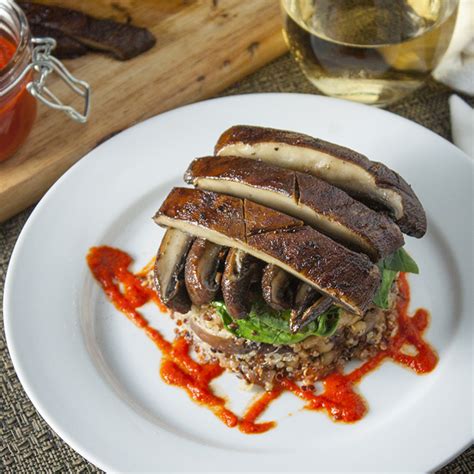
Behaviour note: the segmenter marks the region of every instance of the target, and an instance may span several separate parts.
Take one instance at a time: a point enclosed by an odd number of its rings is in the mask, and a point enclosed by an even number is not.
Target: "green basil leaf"
[[[374,304],[383,309],[388,309],[389,305],[389,294],[394,280],[398,272],[396,271],[385,269],[381,269],[382,277],[381,284],[373,300]]]
[[[417,274],[419,273],[419,269],[416,263],[403,247],[401,248],[394,253],[383,260],[383,265],[385,269],[391,270],[397,272],[404,272]]]
[[[320,315],[317,319],[309,324],[302,330],[295,334],[291,333],[289,326],[290,314],[290,310],[282,311],[276,311],[261,302],[255,303],[246,319],[233,320],[223,302],[215,301],[213,305],[223,321],[225,328],[234,335],[253,341],[277,345],[283,345],[294,344],[303,340],[312,335],[327,337],[331,335],[336,331],[339,318],[339,309],[334,306],[324,313]]]

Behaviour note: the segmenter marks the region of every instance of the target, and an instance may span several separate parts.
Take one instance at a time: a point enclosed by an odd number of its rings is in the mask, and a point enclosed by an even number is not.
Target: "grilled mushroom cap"
[[[185,282],[187,291],[191,300],[194,305],[199,306],[205,305],[212,302],[220,288],[220,284],[222,275],[219,271],[223,265],[227,251],[227,248],[213,243],[207,240],[198,237],[193,243],[188,253],[185,266]]]
[[[226,130],[220,137],[215,148],[216,155],[239,156],[266,161],[279,166],[315,175],[344,190],[355,198],[364,202],[377,210],[382,206],[390,211],[392,217],[404,233],[419,238],[425,234],[427,225],[425,212],[419,200],[409,185],[402,177],[383,164],[370,161],[367,157],[347,148],[302,134],[288,131],[251,126],[239,125]]]
[[[262,294],[265,301],[269,306],[277,310],[281,311],[286,309],[290,309],[293,305],[295,294],[295,280],[289,273],[275,265],[271,264],[267,264],[264,269],[262,280]]]
[[[315,176],[272,165],[267,162],[249,158],[226,156],[196,158],[190,165],[185,174],[185,181],[199,188],[247,199],[302,220],[319,231],[351,249],[365,253],[375,262],[393,253],[405,243],[399,227],[386,216],[369,208],[351,197],[347,193]]]
[[[46,5],[33,2],[22,2],[21,7],[27,15],[29,24],[34,28],[38,25],[48,29],[48,34],[43,36],[51,36],[59,41],[60,45],[64,46],[64,38],[68,39],[68,46],[71,47],[71,40],[90,50],[107,53],[120,60],[129,60],[148,50],[155,45],[156,40],[152,33],[146,29],[135,26],[129,23],[117,22],[110,19],[103,19],[95,18],[79,11],[54,5]],[[66,5],[72,2],[62,2]],[[73,51],[78,51],[76,46]]]
[[[369,306],[380,284],[380,272],[377,266],[372,264],[367,256],[353,252],[312,228],[304,225],[302,221],[244,199],[211,192],[185,188],[173,188],[154,218],[157,224],[178,229],[196,236],[207,239],[217,244],[239,249],[265,262],[274,264],[314,287],[321,293],[327,294],[335,300],[337,304],[361,316]]]
[[[184,276],[184,267],[187,254],[195,237],[176,229],[168,229],[163,238],[159,249],[157,255],[154,271],[154,280],[156,289],[162,301],[168,308],[184,314],[190,310],[191,304],[185,285]]]
[[[230,315],[234,318],[239,319],[246,318],[252,306],[251,290],[252,285],[261,280],[261,263],[258,259],[243,251],[238,249],[230,249],[226,259],[225,268],[222,280],[222,291],[225,304]]]

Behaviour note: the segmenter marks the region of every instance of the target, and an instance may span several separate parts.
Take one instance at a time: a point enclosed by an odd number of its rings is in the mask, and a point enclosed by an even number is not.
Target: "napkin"
[[[456,90],[470,95],[474,95],[474,0],[460,0],[458,15],[452,39],[446,53],[438,67],[434,71],[433,75],[436,80],[443,83]]]
[[[458,96],[452,95],[449,100],[451,120],[452,136],[454,144],[464,151],[465,153],[474,158],[474,110]]]
[[[474,0],[460,0],[458,14],[454,31],[450,44],[445,55],[433,74],[434,78],[455,90],[470,95],[474,95]],[[474,158],[474,110],[458,96],[452,95],[449,100],[453,143],[470,156]]]

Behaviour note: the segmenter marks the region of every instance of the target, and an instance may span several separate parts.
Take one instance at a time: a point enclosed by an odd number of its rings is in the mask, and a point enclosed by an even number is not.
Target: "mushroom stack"
[[[167,228],[157,256],[154,274],[156,287],[164,304],[174,312],[185,314],[194,309],[206,311],[213,302],[221,300],[233,321],[246,320],[255,301],[262,301],[275,312],[289,312],[289,331],[294,334],[301,332],[334,306],[361,318],[370,309],[381,284],[384,259],[391,258],[404,244],[403,233],[420,238],[426,231],[426,217],[422,206],[409,185],[394,171],[352,150],[298,133],[252,126],[234,126],[223,133],[217,141],[215,156],[194,159],[183,177],[193,188],[173,188],[154,217],[156,223]]]

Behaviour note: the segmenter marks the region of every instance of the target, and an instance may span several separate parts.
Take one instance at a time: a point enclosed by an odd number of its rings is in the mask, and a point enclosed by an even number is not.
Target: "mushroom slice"
[[[134,26],[127,21],[126,23],[104,18],[94,18],[81,11],[65,8],[61,6],[21,1],[21,7],[27,15],[29,24],[34,27],[38,25],[49,30],[47,35],[59,40],[61,47],[65,37],[70,43],[71,39],[91,50],[104,52],[120,60],[127,60],[135,57],[155,46],[156,40],[152,33],[145,28]],[[81,9],[84,2],[73,2],[79,4]],[[62,2],[70,7],[72,2]]]
[[[244,354],[249,352],[255,348],[250,345],[242,344],[242,341],[238,339],[226,330],[213,330],[205,326],[198,318],[190,317],[190,327],[194,335],[214,349],[229,354]]]
[[[330,237],[354,250],[364,252],[375,262],[392,254],[404,244],[403,236],[398,226],[386,216],[371,209],[354,199],[342,190],[314,176],[275,166],[265,162],[247,158],[227,156],[197,158],[191,163],[185,175],[185,181],[201,189],[228,194],[238,197],[246,198],[300,219]]]
[[[315,320],[332,306],[333,306],[334,302],[330,297],[318,294],[314,289],[305,283],[301,283],[298,289],[295,301],[296,308],[292,310],[290,320],[290,330],[295,333],[302,329],[311,322]]]
[[[259,281],[261,277],[261,264],[258,259],[247,253],[238,249],[230,249],[226,259],[225,268],[222,279],[222,290],[224,301],[226,305],[228,313],[235,319],[242,319],[247,317],[250,311],[253,300],[251,296],[252,290],[252,285]]]
[[[218,245],[204,239],[197,238],[193,243],[188,253],[185,266],[185,282],[187,291],[191,300],[194,305],[199,306],[205,305],[212,302],[220,288],[222,272],[219,272],[223,264],[227,250],[225,247]]]
[[[174,188],[170,193],[154,217],[155,223],[167,227],[172,227],[223,246],[239,249],[267,263],[274,264],[312,286],[320,292],[332,297],[337,304],[361,316],[369,306],[380,284],[380,271],[367,256],[350,250],[303,223],[302,221],[244,199],[196,189]]]
[[[290,330],[292,326],[292,322],[300,318],[305,311],[318,299],[318,292],[310,285],[304,282],[299,282],[298,286],[296,290],[295,299],[293,308],[291,312],[290,323]]]
[[[154,271],[154,278],[155,286],[161,300],[168,308],[184,314],[190,310],[191,304],[185,285],[184,276],[184,268],[187,255],[194,238],[193,236],[177,229],[168,229],[163,238],[159,249],[157,255]]]
[[[262,294],[265,301],[268,305],[276,310],[283,311],[281,310],[289,309],[293,306],[294,296],[294,287],[295,280],[289,273],[275,265],[271,264],[267,264],[263,270],[262,285]]]
[[[402,231],[414,237],[422,237],[426,231],[426,217],[423,207],[408,183],[399,175],[383,164],[371,161],[365,156],[350,149],[302,134],[288,131],[251,126],[238,125],[230,128],[221,135],[215,147],[215,153],[219,155],[238,156],[262,160],[279,166],[314,175],[344,190],[349,194],[363,201],[371,207],[388,209]]]

